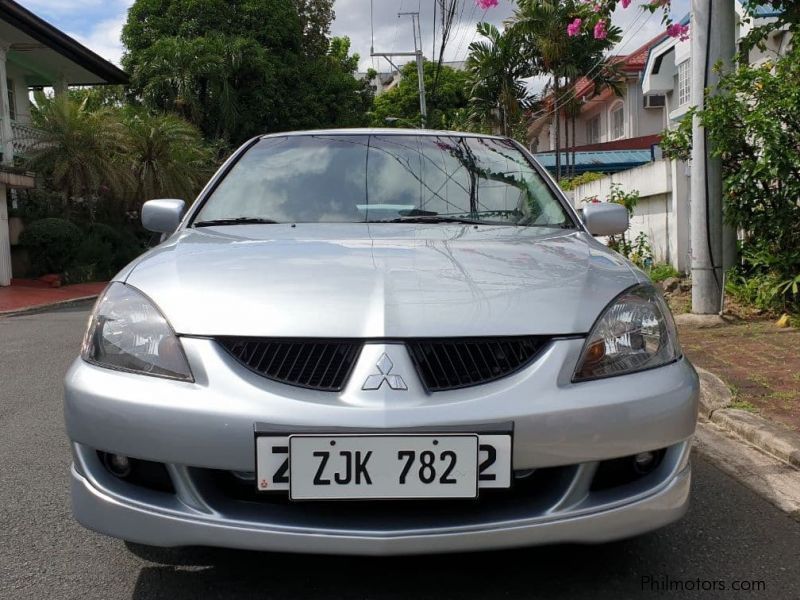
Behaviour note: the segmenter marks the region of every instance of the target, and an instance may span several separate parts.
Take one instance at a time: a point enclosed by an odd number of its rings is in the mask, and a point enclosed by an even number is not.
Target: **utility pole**
[[[427,117],[426,96],[424,78],[424,62],[422,48],[422,40],[419,16],[419,12],[400,12],[397,17],[408,16],[412,16],[412,28],[414,39],[414,52],[394,52],[390,53],[380,52],[375,52],[371,46],[371,57],[379,56],[385,58],[399,73],[400,69],[392,62],[392,57],[397,56],[414,56],[416,60],[418,79],[419,98],[421,121],[421,125],[424,129],[427,123]]]
[[[724,233],[723,217],[721,160],[710,157],[705,130],[695,114],[692,130],[690,227],[691,239],[692,310],[695,314],[717,314],[721,311],[724,265],[732,263],[730,229]],[[691,49],[692,100],[698,110],[703,110],[705,89],[711,87],[713,94],[720,76],[714,70],[715,64],[722,61],[725,72],[731,68],[735,54],[735,0],[692,0]],[[735,231],[733,237],[733,252],[735,256]]]

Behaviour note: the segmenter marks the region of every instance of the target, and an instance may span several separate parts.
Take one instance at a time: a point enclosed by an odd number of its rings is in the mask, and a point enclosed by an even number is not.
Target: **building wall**
[[[573,197],[576,208],[581,208],[586,200],[593,198],[607,200],[613,184],[619,184],[625,192],[639,191],[640,199],[632,217],[629,238],[634,238],[641,232],[645,233],[652,248],[655,262],[668,263],[683,273],[688,269],[689,247],[688,213],[689,207],[689,184],[685,164],[675,161],[659,160],[652,163],[618,173],[578,187],[574,190]]]
[[[7,72],[8,78],[13,82],[16,113],[15,121],[23,123],[30,123],[30,102],[28,85],[24,75],[19,68],[9,62],[7,65]]]
[[[657,134],[665,129],[664,109],[646,109],[643,104],[644,100],[641,90],[641,82],[638,76],[629,78],[622,97],[614,95],[604,95],[590,99],[585,103],[581,113],[576,120],[575,145],[582,146],[592,143],[603,143],[615,140]],[[537,152],[555,151],[555,119],[538,134]],[[620,138],[614,138],[611,129],[612,113],[620,104],[624,108],[624,135]],[[598,115],[600,120],[600,135],[598,140],[590,140],[588,136],[588,123]],[[565,125],[562,117],[561,130],[561,148],[572,146],[572,121],[569,122],[570,134],[569,144],[567,143]]]

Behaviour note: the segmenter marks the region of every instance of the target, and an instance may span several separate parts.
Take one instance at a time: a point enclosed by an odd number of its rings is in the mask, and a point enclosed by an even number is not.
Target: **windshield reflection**
[[[508,140],[468,136],[438,135],[346,135],[310,134],[264,138],[246,152],[228,173],[195,217],[195,223],[269,220],[277,222],[362,222],[378,223],[410,221],[428,223],[453,222],[517,226],[574,227],[573,222],[545,182],[520,151]]]

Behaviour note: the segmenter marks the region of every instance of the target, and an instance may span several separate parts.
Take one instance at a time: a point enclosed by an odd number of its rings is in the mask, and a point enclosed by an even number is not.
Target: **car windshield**
[[[542,177],[511,141],[484,137],[447,135],[363,134],[311,134],[265,138],[246,151],[215,189],[193,220],[195,226],[276,222],[418,222],[445,223],[460,222],[482,224],[553,227],[574,227],[573,221]]]

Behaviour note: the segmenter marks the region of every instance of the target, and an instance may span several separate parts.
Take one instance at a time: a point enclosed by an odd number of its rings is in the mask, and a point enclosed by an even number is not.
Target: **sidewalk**
[[[71,301],[94,298],[104,289],[107,283],[103,282],[71,285],[56,288],[48,287],[37,281],[27,280],[13,280],[11,286],[0,287],[0,315],[27,311]]]
[[[769,420],[783,425],[800,434],[800,329],[779,329],[771,321],[759,320],[748,320],[711,328],[699,328],[687,325],[679,326],[680,340],[686,354],[694,364],[719,376],[729,388],[732,394],[732,408],[759,414]]]

